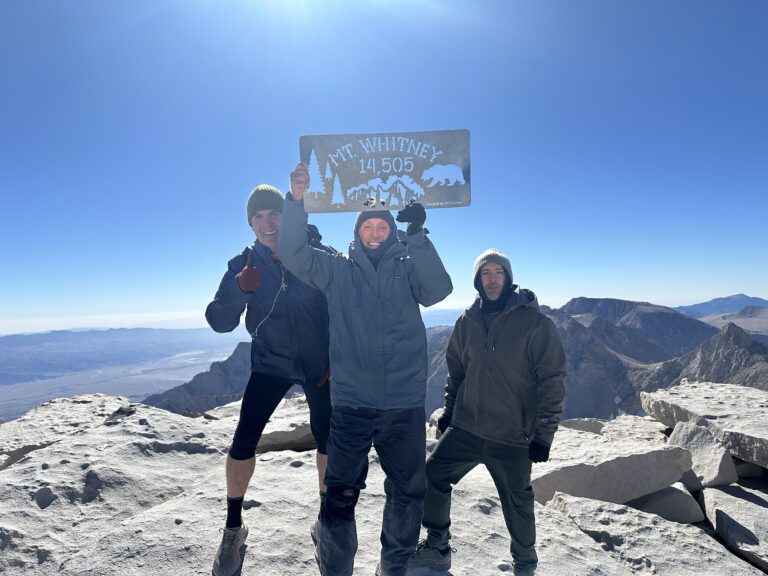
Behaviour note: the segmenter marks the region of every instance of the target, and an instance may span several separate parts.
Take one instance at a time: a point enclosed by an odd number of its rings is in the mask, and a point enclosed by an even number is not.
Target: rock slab
[[[753,463],[768,469],[768,392],[745,386],[706,382],[685,382],[673,387],[653,392],[641,392],[641,400],[643,409],[655,418],[670,427],[674,427],[677,422],[688,421],[708,428],[732,454],[745,461]]]
[[[705,520],[704,512],[681,481],[660,491],[627,503],[631,507],[647,513],[658,515],[667,520],[684,524],[701,522]]]
[[[558,492],[619,503],[624,503],[658,491],[678,481],[684,472],[691,468],[691,454],[683,448],[617,434],[608,436],[561,427],[556,433],[549,462],[533,465],[532,483],[536,500],[541,503],[547,502]]]
[[[668,442],[669,444],[679,446],[691,452],[693,462],[692,470],[701,486],[714,486],[731,484],[739,480],[731,453],[722,445],[708,428],[689,422],[677,422]]]
[[[762,483],[761,489],[737,485],[722,487],[705,488],[700,495],[706,514],[716,531],[735,552],[748,559],[768,573],[768,485]]]
[[[762,572],[730,553],[726,548],[694,526],[667,521],[657,515],[645,513],[626,506],[558,493],[547,505],[567,515],[584,532],[590,536],[618,561],[625,565],[630,574],[652,574],[656,576],[758,576]]]

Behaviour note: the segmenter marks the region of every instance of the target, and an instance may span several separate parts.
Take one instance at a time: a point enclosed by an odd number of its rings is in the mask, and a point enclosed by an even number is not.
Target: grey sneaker
[[[232,576],[236,574],[241,567],[242,559],[240,553],[240,548],[244,543],[248,535],[248,529],[244,522],[240,528],[225,528],[221,530],[223,534],[222,540],[215,557],[212,572],[212,576]]]
[[[449,546],[444,549],[440,549],[430,546],[427,539],[422,539],[418,544],[414,552],[408,562],[408,567],[424,567],[439,570],[448,570],[451,566],[451,556],[452,550]]]

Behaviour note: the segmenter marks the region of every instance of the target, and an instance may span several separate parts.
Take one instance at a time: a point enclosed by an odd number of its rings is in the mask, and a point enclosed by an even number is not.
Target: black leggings
[[[297,382],[269,374],[253,372],[249,380],[242,401],[239,420],[229,452],[230,456],[236,460],[246,460],[255,456],[257,446],[267,422],[291,386]],[[318,454],[326,454],[326,442],[329,435],[331,408],[330,404],[329,381],[317,386],[318,377],[309,379],[302,386],[310,409],[310,427],[316,442]]]

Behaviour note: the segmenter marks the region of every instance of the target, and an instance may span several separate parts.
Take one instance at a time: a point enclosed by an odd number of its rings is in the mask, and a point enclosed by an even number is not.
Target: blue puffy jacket
[[[358,235],[350,246],[349,255],[331,255],[309,247],[305,232],[307,216],[302,203],[286,199],[283,208],[280,236],[279,253],[286,268],[303,280],[323,291],[327,298],[330,324],[331,402],[333,406],[367,407],[381,409],[421,407],[425,401],[427,369],[426,333],[418,305],[429,306],[442,300],[452,292],[452,283],[434,247],[423,230],[407,238],[407,244],[397,242],[388,248],[375,269],[364,253]]]
[[[253,372],[261,372],[301,382],[322,376],[328,368],[328,316],[325,296],[318,290],[307,285],[285,269],[280,262],[272,258],[271,250],[259,243],[255,242],[240,254],[231,259],[213,301],[208,305],[205,316],[210,326],[217,332],[229,332],[237,328],[244,310],[246,327],[252,338],[251,351],[251,368]],[[261,285],[254,293],[245,293],[239,287],[236,276],[246,264],[249,252],[253,254],[252,266],[258,267],[263,274]]]

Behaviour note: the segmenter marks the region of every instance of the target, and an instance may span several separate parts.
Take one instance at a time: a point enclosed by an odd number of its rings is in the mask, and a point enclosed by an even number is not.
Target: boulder
[[[688,491],[682,481],[654,493],[631,501],[627,505],[644,512],[658,515],[667,520],[684,524],[701,522],[706,519],[700,506]]]
[[[690,451],[693,463],[692,470],[696,476],[701,486],[709,486],[726,485],[736,482],[738,478],[732,457],[729,452],[717,439],[708,428],[688,422],[678,422],[668,440],[668,444],[682,447]]]
[[[437,423],[438,419],[442,416],[443,411],[443,407],[439,407],[433,411],[430,415],[428,419],[428,423],[430,427],[437,427]]]
[[[689,421],[708,428],[731,453],[743,460],[768,468],[768,419],[765,415],[768,410],[768,392],[751,387],[707,382],[685,382],[671,388],[641,393],[642,406],[650,415],[670,427],[674,427],[678,421]]]
[[[283,400],[276,410],[280,411],[280,419],[270,419],[258,444],[257,453],[285,450],[302,451],[316,449],[316,444],[310,428],[308,405],[304,394],[297,394],[289,398]]]
[[[768,572],[768,484],[762,482],[760,488],[750,488],[740,485],[706,488],[702,492],[700,496],[707,517],[716,531],[732,550]]]
[[[614,558],[625,566],[628,574],[652,574],[656,576],[758,576],[760,571],[732,554],[714,539],[710,538],[699,528],[666,520],[654,514],[645,513],[626,506],[558,493],[547,505],[567,515],[584,532],[590,536]]]
[[[561,427],[556,433],[549,462],[534,464],[531,481],[537,502],[545,503],[558,491],[574,495],[622,503],[656,492],[679,480],[682,474],[691,467],[691,457],[688,451],[679,447],[653,442],[643,439],[634,439],[630,436],[605,436]]]
[[[280,418],[273,417],[269,420],[259,441],[257,449],[257,454],[274,451],[287,450],[301,451],[314,449],[316,445],[310,428],[308,404],[303,393],[297,393],[287,398],[283,399],[275,410],[275,414],[280,414]],[[205,413],[203,418],[238,423],[241,401],[236,401],[216,408]],[[231,434],[234,434],[235,428],[231,427]]]

